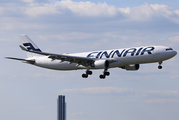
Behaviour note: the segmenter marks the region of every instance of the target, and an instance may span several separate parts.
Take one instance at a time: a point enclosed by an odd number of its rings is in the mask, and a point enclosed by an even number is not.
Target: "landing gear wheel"
[[[162,69],[162,65],[161,67],[162,61],[159,61],[159,64],[158,69]]]
[[[162,69],[162,66],[158,66],[158,69]]]
[[[99,75],[100,79],[105,79],[105,75],[100,75],[100,77]]]
[[[104,72],[105,77],[106,76],[109,76],[111,74],[108,72]]]
[[[86,71],[86,74],[91,75],[92,75],[92,71]]]
[[[84,78],[87,78],[89,76],[86,74],[82,74],[83,79]]]

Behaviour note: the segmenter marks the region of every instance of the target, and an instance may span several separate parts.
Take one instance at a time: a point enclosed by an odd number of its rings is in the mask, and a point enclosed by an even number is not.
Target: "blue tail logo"
[[[33,45],[30,43],[24,43],[23,45],[29,50],[41,52],[41,50],[39,49],[35,49]]]

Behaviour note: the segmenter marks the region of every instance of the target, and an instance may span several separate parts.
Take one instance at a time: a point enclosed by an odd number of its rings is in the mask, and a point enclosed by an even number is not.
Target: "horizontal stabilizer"
[[[8,57],[4,57],[8,59],[19,60],[23,62],[25,62],[33,64],[35,63],[35,60],[29,60],[18,58]]]
[[[25,51],[28,51],[26,48],[21,45],[19,45],[20,48]]]

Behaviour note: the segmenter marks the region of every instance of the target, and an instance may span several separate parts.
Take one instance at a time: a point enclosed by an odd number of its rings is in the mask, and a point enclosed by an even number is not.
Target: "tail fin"
[[[23,46],[27,49],[31,51],[36,51],[41,52],[41,50],[34,44],[36,43],[32,43],[34,42],[26,35],[24,34],[19,36],[22,42]],[[38,55],[33,53],[27,52],[26,53],[28,58],[35,56],[39,56]]]

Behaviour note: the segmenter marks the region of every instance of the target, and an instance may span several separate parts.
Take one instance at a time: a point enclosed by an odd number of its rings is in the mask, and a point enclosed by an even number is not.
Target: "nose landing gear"
[[[162,65],[161,67],[162,61],[160,61],[159,64],[158,69],[162,69]]]

